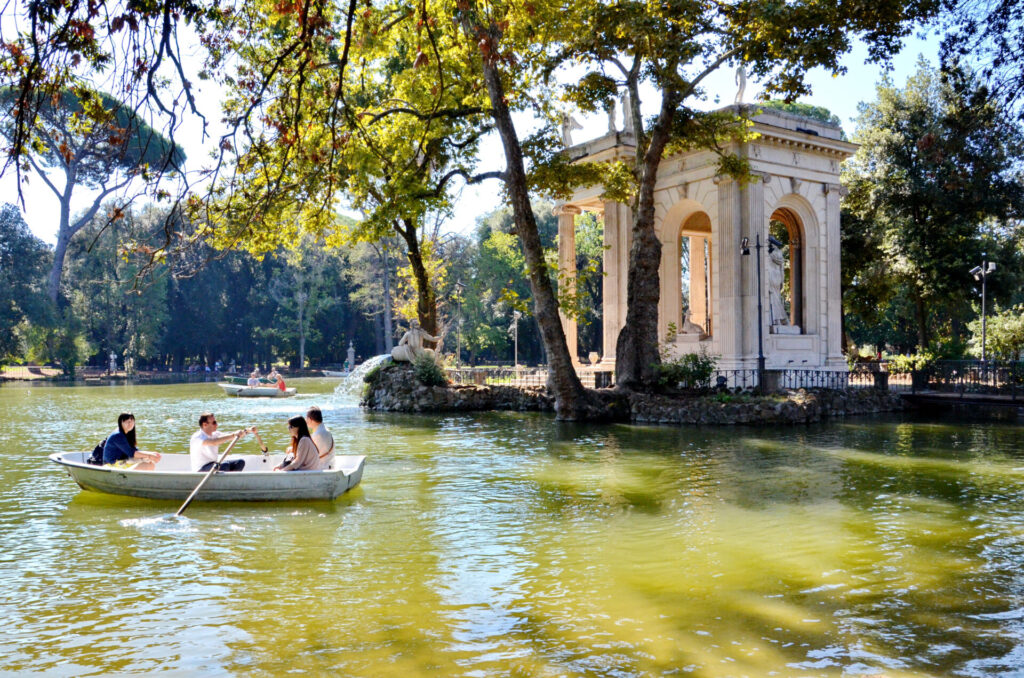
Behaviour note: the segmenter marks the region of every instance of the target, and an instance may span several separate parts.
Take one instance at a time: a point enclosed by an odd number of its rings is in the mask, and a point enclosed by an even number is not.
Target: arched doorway
[[[681,333],[697,333],[687,321],[699,327],[702,333],[709,336],[713,334],[712,319],[712,271],[711,220],[705,212],[697,212],[685,220],[679,231],[680,308],[675,322]]]
[[[771,325],[789,325],[802,331],[806,325],[804,321],[804,243],[803,230],[798,216],[789,208],[779,208],[772,213],[769,222],[769,237],[780,245],[783,263],[783,272],[780,292],[786,315],[785,319],[771,318]]]

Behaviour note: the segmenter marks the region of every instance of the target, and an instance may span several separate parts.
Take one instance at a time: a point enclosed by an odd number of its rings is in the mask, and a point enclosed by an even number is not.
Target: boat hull
[[[247,462],[243,472],[215,472],[196,497],[196,501],[271,501],[294,500],[332,500],[360,484],[365,459],[363,455],[336,456],[333,469],[321,471],[276,472],[271,469],[282,461],[283,455],[230,455],[231,459],[241,458]],[[156,499],[185,500],[206,473],[189,471],[189,455],[164,455],[155,471],[142,471],[86,464],[87,452],[50,454],[50,460],[64,468],[72,479],[83,489],[110,494]]]
[[[226,395],[241,397],[291,397],[296,395],[296,388],[287,388],[283,391],[275,386],[249,387],[248,386],[221,382],[217,384],[224,391]]]

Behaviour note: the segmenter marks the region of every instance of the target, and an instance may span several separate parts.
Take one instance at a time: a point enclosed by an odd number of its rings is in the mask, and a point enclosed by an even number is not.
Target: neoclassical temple
[[[704,151],[691,151],[663,159],[656,189],[656,227],[662,246],[660,273],[659,337],[676,355],[706,349],[724,370],[756,369],[759,352],[758,322],[762,331],[761,345],[768,369],[846,370],[841,348],[840,247],[840,162],[854,153],[856,146],[841,139],[841,129],[830,124],[767,108],[753,117],[755,138],[732,149],[748,159],[758,181],[743,183],[717,173],[717,155]],[[601,200],[601,185],[579,190],[559,207],[559,263],[563,275],[575,276],[575,216],[585,210],[600,215],[604,227],[603,340],[599,369],[613,368],[617,338],[626,318],[626,290],[632,216],[628,205]],[[635,148],[632,136],[611,127],[608,135],[569,147],[568,151],[575,160],[632,162]],[[571,355],[577,356],[577,323],[563,317]],[[761,276],[761,312],[758,318],[758,256]]]

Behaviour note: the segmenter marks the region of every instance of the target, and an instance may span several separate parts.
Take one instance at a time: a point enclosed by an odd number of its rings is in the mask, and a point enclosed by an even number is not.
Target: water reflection
[[[363,414],[327,380],[299,382],[302,399],[251,401],[224,398],[213,386],[1,389],[3,477],[0,559],[7,585],[0,604],[9,632],[0,638],[0,672],[75,675],[158,672],[219,674],[478,675],[997,675],[1024,671],[1024,599],[1019,564],[1024,558],[1022,429],[1004,424],[953,425],[896,419],[853,420],[815,427],[706,429],[567,425],[535,413],[430,417]],[[45,462],[45,452],[92,446],[122,408],[136,412],[144,447],[184,452],[198,412],[212,409],[229,428],[255,422],[275,447],[285,444],[284,420],[315,403],[322,407],[342,453],[369,454],[362,487],[335,502],[263,504],[195,503],[183,519],[168,519],[178,504],[82,493],[61,470]]]

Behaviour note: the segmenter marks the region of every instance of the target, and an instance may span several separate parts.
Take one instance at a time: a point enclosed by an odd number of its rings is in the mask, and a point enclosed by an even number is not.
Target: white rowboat
[[[283,461],[283,455],[257,455],[230,455],[229,459],[245,459],[245,468],[239,472],[215,472],[197,495],[196,500],[217,501],[331,500],[360,484],[365,460],[364,455],[337,455],[332,469],[321,471],[276,472],[271,470]],[[83,489],[106,493],[156,499],[185,500],[206,474],[191,471],[189,454],[164,454],[153,471],[141,471],[109,466],[95,466],[87,463],[90,451],[50,454],[49,459],[65,468],[71,478]]]
[[[296,394],[296,388],[287,388],[283,391],[275,386],[270,386],[250,387],[242,385],[221,382],[216,384],[223,389],[226,395],[241,397],[290,397]]]

